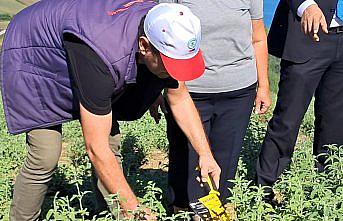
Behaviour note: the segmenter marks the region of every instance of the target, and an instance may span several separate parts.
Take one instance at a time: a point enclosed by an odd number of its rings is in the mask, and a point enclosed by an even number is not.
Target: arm
[[[149,109],[149,112],[151,116],[155,121],[156,124],[158,124],[161,119],[162,115],[159,112],[159,108],[161,109],[162,113],[166,114],[167,112],[164,101],[163,95],[161,94],[151,106]]]
[[[87,45],[75,36],[70,34],[64,34],[64,46],[68,56],[67,60],[71,75],[75,82],[74,86],[74,90],[80,102],[80,109],[81,123],[87,152],[99,178],[109,193],[115,193],[119,192],[120,196],[127,201],[120,203],[125,212],[130,209],[131,210],[135,209],[138,203],[136,198],[125,179],[122,171],[116,159],[109,146],[109,136],[112,124],[111,99],[115,85],[111,75],[107,67],[96,53]]]
[[[124,200],[120,202],[121,206],[124,210],[124,214],[128,210],[135,210],[138,204],[138,201],[126,180],[120,166],[117,161],[109,146],[109,136],[112,124],[112,113],[105,115],[95,115],[88,111],[80,104],[81,124],[86,147],[87,152],[90,159],[95,168],[97,175],[107,190],[111,193],[119,193],[120,197],[124,199]]]
[[[220,169],[214,159],[212,154],[201,122],[200,117],[184,83],[179,81],[179,89],[167,89],[167,99],[175,119],[178,124],[188,139],[199,156],[199,166],[201,170],[201,175],[204,182],[209,174],[212,176],[218,188],[219,187]]]
[[[265,113],[271,105],[271,101],[269,91],[268,68],[268,58],[267,39],[263,19],[259,19],[255,20],[252,20],[252,42],[254,49],[255,54],[257,71],[258,79],[258,86],[257,93],[255,101],[255,112],[259,114]]]

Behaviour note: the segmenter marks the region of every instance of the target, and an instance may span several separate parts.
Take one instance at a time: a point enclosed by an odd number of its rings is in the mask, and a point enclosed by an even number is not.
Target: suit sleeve
[[[299,7],[302,3],[306,1],[307,0],[286,0],[286,1],[288,4],[294,16],[297,16],[297,11]]]

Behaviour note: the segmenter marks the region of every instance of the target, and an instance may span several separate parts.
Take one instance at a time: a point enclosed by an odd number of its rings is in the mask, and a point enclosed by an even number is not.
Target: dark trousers
[[[281,62],[281,75],[279,85],[278,97],[273,116],[268,125],[267,131],[257,163],[257,183],[264,185],[272,185],[278,178],[284,169],[288,167],[290,163],[299,130],[303,117],[307,110],[313,95],[315,96],[315,129],[313,147],[313,151],[314,155],[328,152],[324,145],[331,144],[343,144],[343,134],[341,128],[343,124],[343,34],[330,34],[321,36],[320,42],[316,45],[315,52],[310,60],[304,63],[295,63],[283,60]],[[325,158],[319,160],[317,167],[321,172],[324,168],[324,164]]]
[[[194,102],[200,114],[205,131],[207,135],[215,158],[222,170],[219,190],[221,194],[221,199],[226,199],[229,194],[228,188],[230,184],[227,180],[234,179],[239,157],[252,109],[256,93],[256,84],[240,90],[230,92],[209,94],[195,93],[191,93]],[[190,201],[192,201],[204,195],[204,192],[196,178],[200,174],[195,169],[198,164],[198,156],[191,146],[183,133],[176,123],[172,116],[170,109],[166,116],[167,122],[167,133],[170,147],[169,152],[169,169],[168,176],[169,180],[170,200],[172,205],[183,208],[187,208]]]

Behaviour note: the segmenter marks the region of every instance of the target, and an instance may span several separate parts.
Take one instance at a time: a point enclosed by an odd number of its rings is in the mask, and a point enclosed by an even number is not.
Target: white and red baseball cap
[[[159,51],[164,65],[168,73],[175,79],[181,81],[187,81],[195,79],[199,77],[204,73],[205,67],[204,60],[200,49],[201,33],[201,27],[199,18],[194,15],[189,8],[180,4],[172,3],[160,3],[152,8],[147,14],[144,23],[144,31],[151,44]]]

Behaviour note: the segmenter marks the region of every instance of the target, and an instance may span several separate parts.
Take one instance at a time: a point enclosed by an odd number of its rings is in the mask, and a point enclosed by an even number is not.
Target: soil
[[[151,169],[153,170],[160,169],[165,172],[169,171],[168,170],[168,155],[165,151],[156,149],[155,149],[148,153],[148,154],[145,160],[147,161],[141,166],[141,169],[149,170]]]

